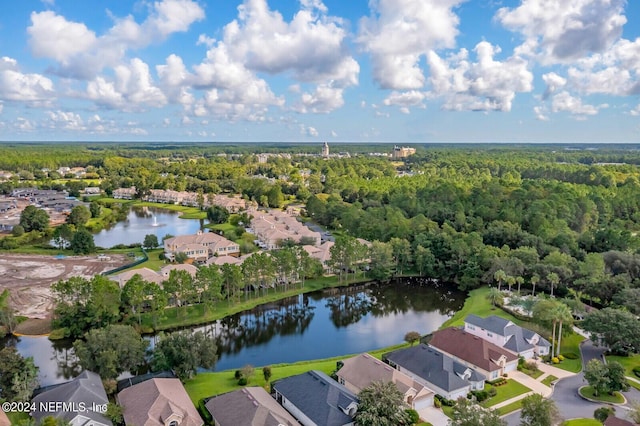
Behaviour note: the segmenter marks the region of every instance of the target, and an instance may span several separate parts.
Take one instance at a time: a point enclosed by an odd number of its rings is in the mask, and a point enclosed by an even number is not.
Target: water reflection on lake
[[[123,244],[127,245],[137,243],[143,243],[145,235],[152,234],[157,236],[160,243],[165,235],[170,234],[175,236],[179,235],[194,234],[203,227],[205,221],[193,219],[181,219],[178,212],[153,207],[133,207],[128,214],[125,221],[118,222],[94,235],[95,244],[100,247],[108,248],[118,244]]]
[[[413,278],[386,284],[374,283],[334,289],[329,289],[289,298],[252,309],[194,329],[204,331],[215,338],[218,348],[219,360],[215,369],[219,371],[239,368],[247,364],[257,366],[353,354],[401,343],[409,330],[426,334],[436,330],[464,304],[465,294],[456,290],[452,286],[442,285],[425,279]],[[69,343],[52,343],[46,337],[22,338],[11,340],[23,356],[34,356],[36,364],[40,367],[40,385],[46,385],[61,382],[80,373]],[[149,336],[152,345],[154,336]]]

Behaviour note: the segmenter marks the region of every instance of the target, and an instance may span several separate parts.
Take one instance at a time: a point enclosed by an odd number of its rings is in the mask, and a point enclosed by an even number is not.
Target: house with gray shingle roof
[[[430,389],[398,370],[366,353],[344,360],[342,366],[336,373],[339,383],[343,384],[348,389],[357,394],[374,382],[390,382],[394,383],[403,396],[404,401],[407,406],[414,409],[419,410],[433,405],[433,401],[435,393]]]
[[[272,386],[276,400],[304,426],[353,426],[358,403],[357,396],[346,388],[320,371],[310,371],[302,374],[285,378],[274,382]]]
[[[532,331],[514,324],[512,321],[494,315],[484,318],[471,314],[466,317],[464,321],[464,330],[468,333],[472,334],[513,352],[527,359],[533,358],[535,356],[541,356],[548,355],[552,344],[538,334]]]
[[[95,373],[86,370],[70,381],[51,388],[35,396],[32,401],[36,409],[29,414],[39,423],[45,417],[51,416],[74,425],[112,426],[112,422],[104,416],[109,401],[102,383],[100,376]]]
[[[452,357],[458,361],[484,375],[486,380],[493,380],[506,373],[517,370],[518,356],[514,353],[479,337],[458,328],[450,327],[433,333],[428,345]]]
[[[472,390],[483,390],[485,378],[482,374],[434,348],[422,344],[415,346],[395,351],[386,355],[386,360],[390,365],[423,385],[431,389],[437,394],[452,400],[464,397]]]
[[[254,426],[296,426],[300,424],[270,395],[261,387],[246,387],[241,389],[216,396],[211,398],[206,401],[205,406],[211,415],[215,426],[235,426],[239,425]]]

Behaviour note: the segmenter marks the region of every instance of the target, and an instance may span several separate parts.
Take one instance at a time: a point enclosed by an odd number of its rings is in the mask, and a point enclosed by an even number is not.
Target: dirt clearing
[[[105,258],[100,258],[96,255],[86,256],[72,256],[61,258],[42,255],[27,255],[0,253],[0,292],[8,288],[10,292],[10,302],[17,314],[31,318],[49,318],[53,310],[53,301],[50,288],[53,283],[75,276],[90,278],[101,273],[129,263],[131,260],[124,255],[110,255]]]

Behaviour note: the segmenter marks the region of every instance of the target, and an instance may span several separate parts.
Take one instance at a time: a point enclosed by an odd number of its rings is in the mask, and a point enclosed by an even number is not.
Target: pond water
[[[254,309],[194,329],[204,331],[216,340],[219,359],[214,370],[238,369],[247,364],[257,366],[354,354],[403,342],[404,336],[409,330],[427,334],[437,329],[464,304],[465,294],[449,286],[418,278],[411,278],[386,284],[376,283],[319,291],[260,306]],[[45,337],[21,337],[9,340],[5,343],[15,345],[22,356],[32,356],[40,369],[39,377],[41,386],[63,382],[81,373],[69,342],[51,342]],[[153,336],[148,337],[153,347]]]
[[[97,247],[109,248],[119,244],[123,244],[127,245],[137,243],[142,243],[146,235],[153,234],[157,236],[160,243],[166,234],[179,235],[194,234],[203,227],[205,221],[192,219],[181,219],[178,212],[152,207],[133,207],[128,214],[126,220],[118,222],[94,235],[94,241]]]

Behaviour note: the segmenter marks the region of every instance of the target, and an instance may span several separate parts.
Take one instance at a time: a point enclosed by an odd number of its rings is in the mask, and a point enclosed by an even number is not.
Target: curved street
[[[560,380],[556,384],[550,397],[556,404],[563,419],[582,418],[592,418],[595,410],[600,407],[607,406],[607,404],[601,404],[588,401],[582,398],[578,394],[578,388],[587,384],[581,371],[580,373]],[[580,346],[580,349],[583,361],[583,371],[586,363],[592,359],[596,359],[603,360],[604,349],[594,346],[591,340],[586,339]],[[520,423],[520,413],[519,411],[503,417],[509,426],[518,426]],[[630,387],[630,391],[624,393],[627,401],[640,400],[640,391]],[[616,416],[628,420],[626,407],[616,406]]]

